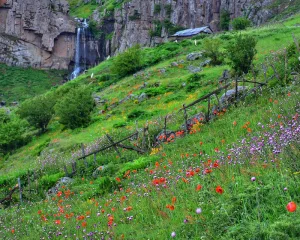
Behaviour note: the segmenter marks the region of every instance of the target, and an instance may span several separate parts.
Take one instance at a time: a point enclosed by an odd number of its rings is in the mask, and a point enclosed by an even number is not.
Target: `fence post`
[[[238,93],[238,77],[236,77],[235,80],[235,105],[237,105]]]
[[[19,177],[18,179],[18,183],[19,191],[20,201],[21,205],[23,201],[22,198],[22,192],[21,181]]]
[[[66,177],[70,177],[69,176],[66,164],[64,164],[64,169]]]
[[[31,195],[30,179],[30,173],[28,170],[28,172],[27,175],[28,173],[27,178],[29,191],[29,199]]]
[[[97,162],[97,157],[95,152],[94,154],[94,163],[96,166]]]
[[[76,173],[76,161],[71,163],[72,169],[72,175]]]
[[[167,114],[164,120],[164,134],[167,139],[167,119],[168,115]]]
[[[206,121],[209,122],[210,118],[210,98],[211,98],[209,95],[208,100],[208,108],[207,112]]]
[[[185,104],[183,104],[184,114],[185,123],[186,129],[186,133],[190,132],[189,131],[188,126],[188,117],[186,109]]]
[[[114,142],[112,138],[107,134],[106,135],[106,136],[111,144],[112,144],[112,146],[115,150],[120,158],[121,160],[121,154]]]
[[[87,169],[88,165],[85,155],[85,152],[84,145],[82,142],[81,146],[82,150],[82,154],[84,161],[84,163],[85,165]]]

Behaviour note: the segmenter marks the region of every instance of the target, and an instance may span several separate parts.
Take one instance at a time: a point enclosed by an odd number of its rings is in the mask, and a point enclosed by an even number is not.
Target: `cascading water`
[[[82,22],[80,22],[81,26],[82,27],[77,28],[76,46],[75,55],[75,62],[74,69],[72,73],[70,78],[72,79],[76,78],[79,74],[85,70],[86,70],[86,41],[87,35],[86,37],[87,31],[87,29],[89,26],[86,19]]]

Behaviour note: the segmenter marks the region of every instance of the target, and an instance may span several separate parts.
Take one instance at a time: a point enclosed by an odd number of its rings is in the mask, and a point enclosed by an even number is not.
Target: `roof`
[[[182,31],[177,32],[173,35],[171,36],[176,37],[186,37],[196,35],[200,33],[206,33],[210,34],[213,33],[213,32],[209,26],[205,26],[203,27],[191,29],[187,29]]]

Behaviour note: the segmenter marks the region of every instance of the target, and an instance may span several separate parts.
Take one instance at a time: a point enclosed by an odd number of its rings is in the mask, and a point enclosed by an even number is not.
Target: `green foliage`
[[[54,186],[60,178],[64,177],[65,174],[63,173],[55,173],[57,174],[48,175],[44,175],[39,181],[39,183],[42,188],[47,190]]]
[[[56,113],[59,118],[59,122],[64,125],[68,128],[74,129],[80,127],[85,126],[89,123],[91,118],[90,115],[95,105],[95,103],[91,95],[91,91],[86,87],[76,88],[71,90],[63,99],[56,104],[55,109]]]
[[[221,10],[220,21],[220,26],[222,30],[227,31],[229,30],[230,20],[230,12],[227,10],[223,10],[222,12]]]
[[[168,4],[164,6],[166,13],[166,14],[169,19],[171,17],[172,9],[172,5],[170,4]]]
[[[6,153],[14,150],[26,143],[27,139],[28,140],[25,136],[26,131],[28,126],[28,123],[24,120],[22,120],[15,115],[8,115],[3,111],[5,110],[0,109],[0,154],[1,152],[5,154],[7,154]]]
[[[147,95],[149,97],[153,97],[159,95],[161,95],[167,92],[167,89],[165,87],[161,86],[160,87],[156,87],[148,88],[144,91]]]
[[[160,37],[161,35],[163,24],[160,22],[162,21],[156,20],[154,22],[154,30],[152,29],[150,30],[149,35],[152,37]]]
[[[50,121],[54,113],[54,106],[56,103],[56,99],[55,99],[53,94],[48,94],[46,95],[42,95],[26,101],[22,104],[18,110],[18,115],[19,113],[20,117],[26,119],[29,123],[31,125],[39,129],[43,132],[45,132]]]
[[[251,26],[251,21],[248,19],[244,17],[239,17],[232,20],[232,26],[234,30],[244,30],[248,27]]]
[[[129,20],[133,21],[137,20],[141,18],[141,14],[136,10],[134,10],[134,14],[130,16],[129,15]]]
[[[100,27],[96,21],[92,20],[90,20],[89,23],[89,28],[91,32],[94,36],[95,38],[99,38],[100,37],[102,33],[100,29]]]
[[[223,57],[223,53],[221,52],[222,42],[219,38],[205,38],[203,41],[203,50],[205,51],[204,54],[205,56],[210,58],[211,60],[211,64],[214,65],[218,65],[222,64],[224,58]]]
[[[255,54],[256,54],[256,46],[257,42],[255,38],[250,35],[238,35],[227,47],[228,57],[230,61],[230,64],[235,72],[238,76],[242,75],[244,73],[248,73],[251,68]]]
[[[161,5],[159,4],[155,4],[154,9],[154,14],[159,14],[161,11]]]
[[[298,52],[295,42],[293,42],[287,47],[287,51],[288,63],[289,66],[292,70],[293,71],[300,73],[300,61],[299,56],[300,58],[300,52]],[[298,41],[299,43],[299,40]]]
[[[133,47],[118,55],[114,60],[111,69],[112,72],[122,77],[132,74],[136,72],[142,68],[142,54],[141,49],[139,45],[137,45]]]
[[[148,115],[146,111],[140,110],[138,110],[134,109],[134,110],[130,112],[127,116],[128,119],[131,120],[137,119],[143,117],[147,116]]]
[[[195,91],[196,89],[200,89],[202,86],[202,84],[201,80],[203,79],[204,75],[202,74],[194,73],[196,74],[192,74],[187,80],[187,84],[186,91],[188,93]]]

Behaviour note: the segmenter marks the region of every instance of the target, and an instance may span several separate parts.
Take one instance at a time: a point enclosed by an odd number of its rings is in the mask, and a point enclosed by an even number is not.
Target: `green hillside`
[[[0,154],[0,201],[15,186],[19,176],[24,186],[22,208],[13,205],[19,202],[17,191],[12,196],[12,202],[5,202],[0,210],[0,232],[5,239],[75,238],[100,239],[296,239],[300,236],[299,210],[294,211],[294,205],[288,202],[300,203],[299,186],[299,74],[293,72],[300,68],[293,37],[300,39],[300,15],[296,15],[281,23],[269,24],[259,28],[251,28],[239,33],[233,32],[221,33],[214,36],[195,39],[166,43],[154,48],[141,49],[141,71],[120,78],[113,70],[118,57],[107,60],[76,79],[48,92],[46,96],[54,96],[57,102],[62,102],[72,89],[84,86],[93,92],[93,97],[99,101],[93,111],[89,125],[81,128],[69,129],[62,125],[57,114],[50,121],[47,132],[42,133],[30,127],[26,146]],[[224,70],[232,68],[227,51],[240,35],[254,37],[257,41],[254,67],[244,77],[247,81],[268,82],[267,86],[249,95],[241,102],[216,112],[214,120],[205,124],[195,123],[190,132],[183,137],[179,130],[184,122],[183,112],[179,111],[183,104],[188,104],[220,87],[220,78]],[[97,155],[96,162],[92,156],[87,158],[88,168],[82,159],[77,162],[77,172],[71,185],[61,187],[57,193],[47,198],[45,192],[65,174],[64,164],[71,173],[71,162],[82,154],[81,146],[83,142],[86,152],[108,145],[107,133],[116,141],[148,125],[150,134],[146,142],[150,144],[164,127],[165,115],[169,115],[166,129],[176,132],[176,138],[156,146],[151,145],[143,156],[133,151],[109,149]],[[208,59],[204,54],[194,61],[187,60],[188,54],[201,52],[211,40],[220,43],[220,54],[224,59],[220,66],[204,65],[199,73],[191,73]],[[206,100],[188,110],[189,117],[208,110]],[[137,147],[142,146],[143,136],[126,143]],[[217,104],[217,98],[213,97],[210,103],[211,108]],[[252,83],[245,83],[248,88],[253,87]],[[145,93],[148,99],[140,98]],[[233,83],[228,89],[235,89]],[[92,176],[97,168],[97,175]]]

